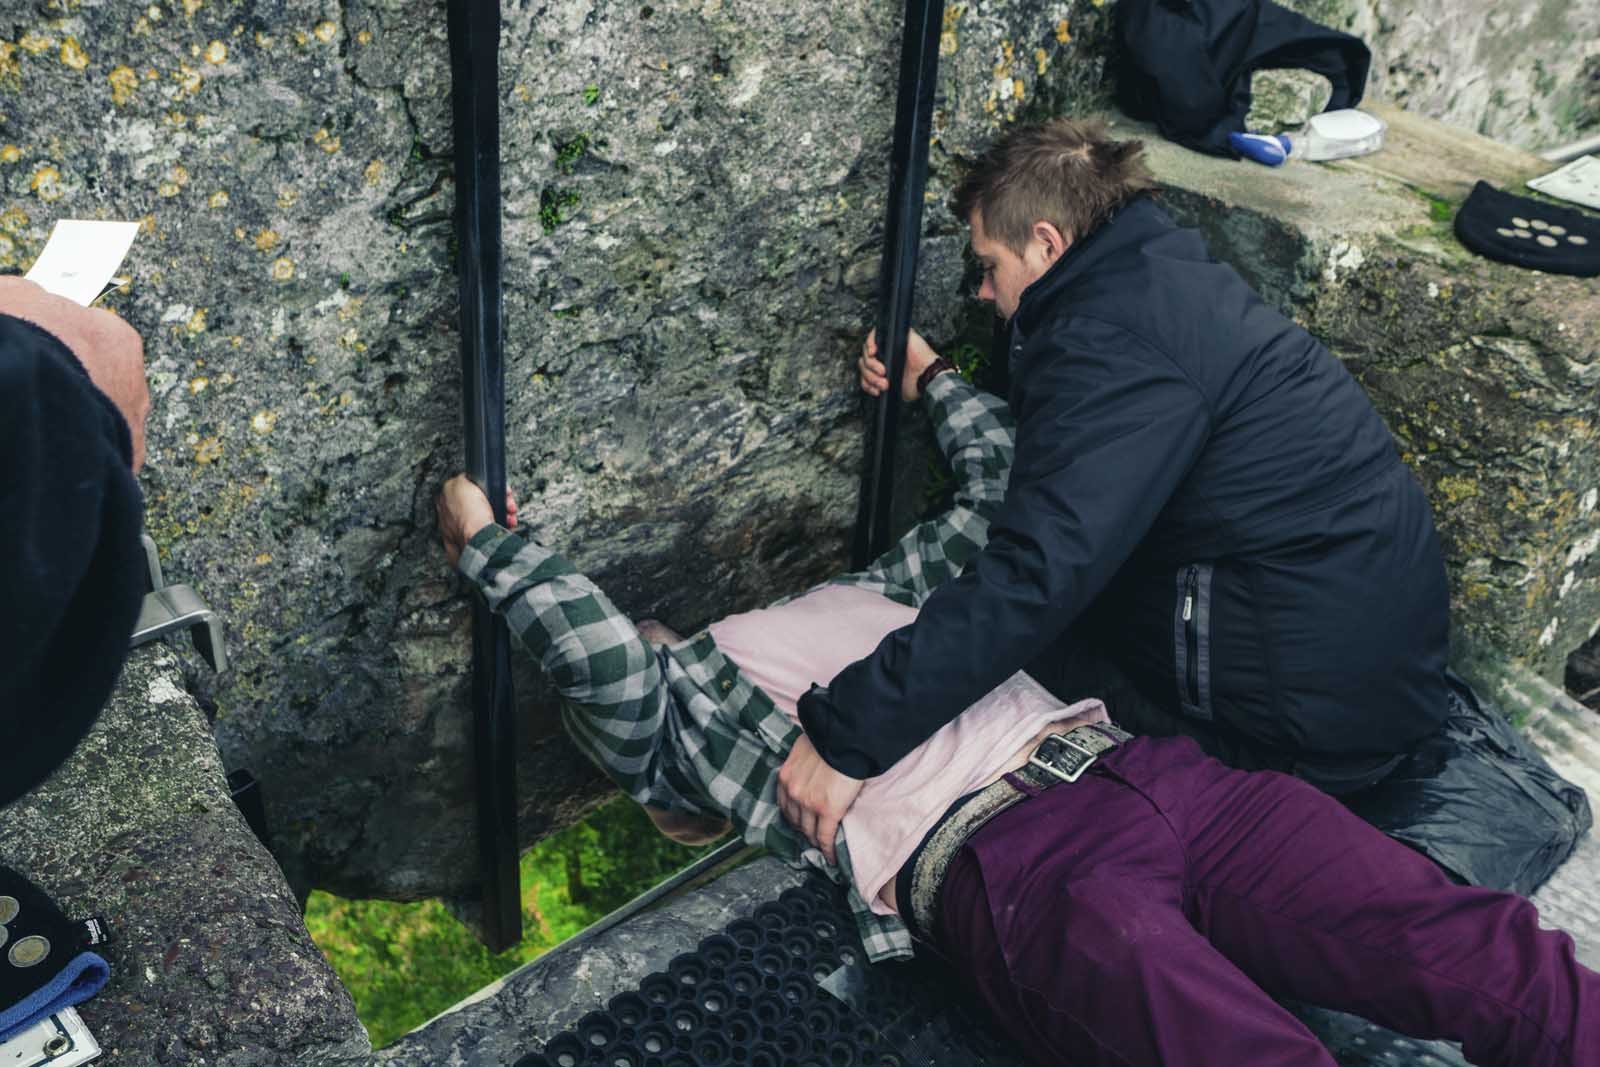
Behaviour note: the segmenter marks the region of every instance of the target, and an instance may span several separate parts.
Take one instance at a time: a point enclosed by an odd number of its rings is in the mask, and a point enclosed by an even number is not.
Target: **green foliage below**
[[[583,101],[588,106],[593,106],[597,103],[600,96],[600,87],[596,84],[589,84],[583,91]]]
[[[710,850],[681,847],[657,833],[642,810],[624,797],[602,806],[585,821],[542,841],[522,857],[521,872],[525,939],[506,953],[492,954],[437,901],[407,904],[375,900],[347,900],[317,891],[309,900],[305,919],[313,937],[355,999],[357,1011],[375,1047],[386,1045],[460,1000],[582,930]]]

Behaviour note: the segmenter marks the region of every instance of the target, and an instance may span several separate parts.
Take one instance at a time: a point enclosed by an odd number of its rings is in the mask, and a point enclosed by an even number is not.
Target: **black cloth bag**
[[[1600,275],[1600,218],[1584,212],[1500,191],[1480,180],[1454,219],[1454,232],[1463,246],[1484,257],[1539,271],[1587,277]]]
[[[51,898],[19,872],[0,865],[0,1042],[53,1014],[83,1001],[97,993],[110,977],[106,961],[91,949],[106,940],[105,926],[98,918],[79,923],[68,921]]]
[[[1131,117],[1153,121],[1165,137],[1203,153],[1238,158],[1228,139],[1229,133],[1242,132],[1251,101],[1251,74],[1258,69],[1289,68],[1310,70],[1327,78],[1333,87],[1327,110],[1356,107],[1362,98],[1370,65],[1370,51],[1359,38],[1324,27],[1269,0],[1120,0],[1116,14],[1120,52],[1115,70],[1119,103]]]

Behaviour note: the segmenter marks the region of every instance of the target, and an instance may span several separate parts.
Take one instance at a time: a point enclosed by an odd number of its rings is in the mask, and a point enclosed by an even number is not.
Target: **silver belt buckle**
[[[1054,733],[1046,736],[1029,756],[1028,763],[1067,783],[1075,783],[1096,760],[1101,751],[1113,747],[1113,743],[1107,743],[1097,749],[1071,735],[1075,730],[1067,734]]]

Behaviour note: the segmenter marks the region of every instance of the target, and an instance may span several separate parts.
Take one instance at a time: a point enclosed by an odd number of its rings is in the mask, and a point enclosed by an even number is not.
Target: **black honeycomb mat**
[[[1013,1048],[963,996],[954,978],[936,964],[920,962],[869,965],[842,889],[815,875],[700,942],[696,950],[673,958],[665,971],[648,974],[636,989],[613,996],[605,1008],[584,1015],[574,1028],[553,1036],[540,1051],[521,1056],[514,1067],[924,1067],[1009,1067],[1024,1062]]]

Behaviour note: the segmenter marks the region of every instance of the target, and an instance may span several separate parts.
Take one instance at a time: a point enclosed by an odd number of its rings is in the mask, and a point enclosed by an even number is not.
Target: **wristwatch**
[[[924,395],[933,378],[946,371],[952,371],[956,369],[953,363],[943,356],[937,358],[922,371],[917,381],[918,395]]]

